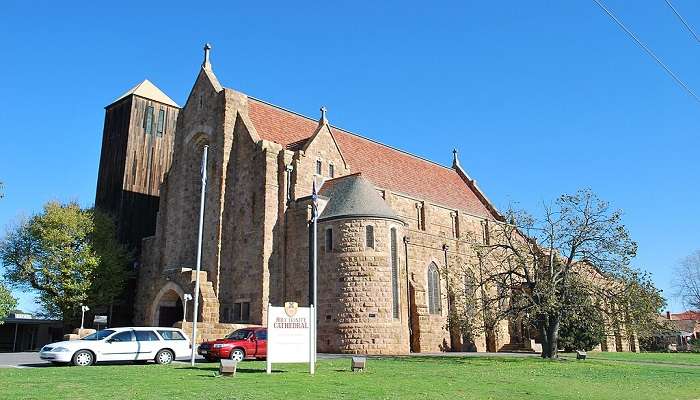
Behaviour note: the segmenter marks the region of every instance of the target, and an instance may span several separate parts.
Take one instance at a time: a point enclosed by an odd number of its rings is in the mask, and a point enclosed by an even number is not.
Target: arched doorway
[[[168,282],[159,292],[153,303],[152,310],[153,314],[151,320],[153,326],[171,327],[176,323],[183,320],[183,302],[182,304],[183,291],[180,287],[172,282]]]

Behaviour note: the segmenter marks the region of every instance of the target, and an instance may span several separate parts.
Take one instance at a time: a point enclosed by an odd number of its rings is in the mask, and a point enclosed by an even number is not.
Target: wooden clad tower
[[[142,238],[154,235],[158,210],[160,186],[171,164],[177,117],[180,109],[175,102],[147,79],[135,86],[105,108],[105,118],[95,201],[96,207],[111,214],[116,221],[119,240],[135,250],[135,260],[139,259]],[[125,299],[124,304],[129,306],[129,310],[120,310],[120,316],[127,319],[122,322],[130,322],[133,299]]]
[[[117,222],[120,239],[139,251],[141,239],[154,234],[160,186],[171,162],[177,116],[180,109],[178,105],[148,80],[144,80],[106,107],[105,120],[95,202],[95,206],[112,214]]]

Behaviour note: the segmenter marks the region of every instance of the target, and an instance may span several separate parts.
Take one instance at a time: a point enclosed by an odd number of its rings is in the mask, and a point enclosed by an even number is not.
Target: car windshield
[[[104,329],[106,330],[101,330],[94,333],[84,337],[80,339],[82,340],[101,340],[116,332],[114,330]]]
[[[251,332],[250,330],[237,330],[226,336],[226,339],[235,340],[242,340],[247,339]]]

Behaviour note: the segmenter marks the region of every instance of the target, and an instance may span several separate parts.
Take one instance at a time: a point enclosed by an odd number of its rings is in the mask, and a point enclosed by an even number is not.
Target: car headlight
[[[222,348],[225,346],[222,344],[215,344],[214,343],[213,348]]]
[[[54,352],[66,352],[71,351],[67,348],[63,347],[57,347],[51,350]]]

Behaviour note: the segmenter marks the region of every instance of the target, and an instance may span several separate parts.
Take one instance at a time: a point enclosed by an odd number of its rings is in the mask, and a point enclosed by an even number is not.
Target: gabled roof
[[[469,186],[465,182],[455,169],[449,168],[336,127],[331,127],[331,131],[352,173],[359,172],[377,187],[425,200],[487,218],[498,218]],[[261,138],[280,144],[291,150],[299,150],[318,127],[318,121],[253,98],[249,96],[249,117]]]
[[[403,223],[403,222],[382,198],[379,193],[372,184],[362,177],[360,173],[356,173],[325,181],[318,194],[330,198],[323,211],[319,217],[319,221],[324,221],[342,218],[376,218],[396,220]]]
[[[146,79],[133,87],[121,96],[112,102],[111,104],[118,102],[118,101],[131,95],[135,95],[152,100],[168,105],[179,108],[179,105],[175,102],[157,87],[147,79]]]

